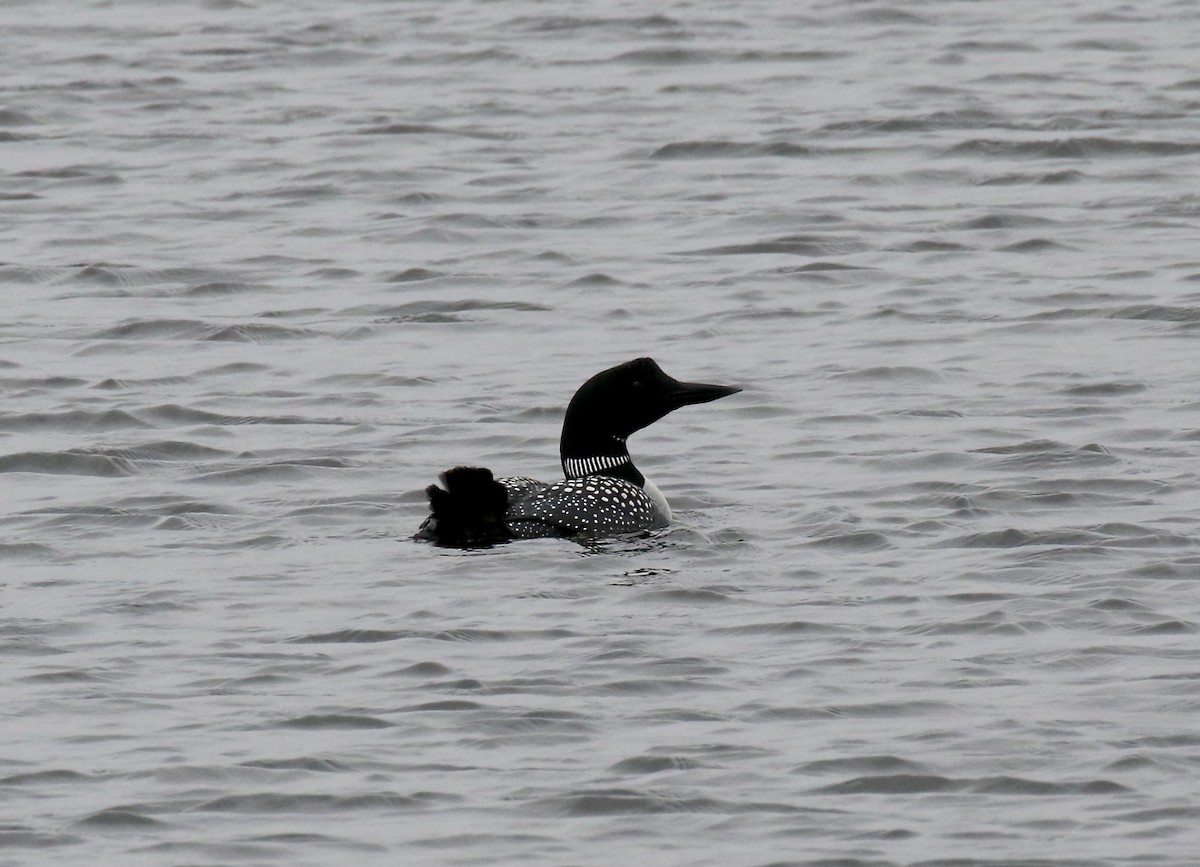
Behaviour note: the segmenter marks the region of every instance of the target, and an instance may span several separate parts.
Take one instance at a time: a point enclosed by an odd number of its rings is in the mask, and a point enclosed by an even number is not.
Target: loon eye
[[[639,380],[634,380],[630,386],[635,389],[640,389],[642,386],[642,382]]]

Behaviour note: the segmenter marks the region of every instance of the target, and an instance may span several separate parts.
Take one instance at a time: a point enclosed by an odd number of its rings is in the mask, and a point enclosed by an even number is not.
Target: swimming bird
[[[431,513],[414,538],[452,547],[485,546],[516,539],[610,535],[666,527],[672,514],[663,494],[634,466],[626,444],[627,437],[682,406],[705,403],[740,392],[740,388],[710,384],[681,382],[669,376],[651,358],[638,358],[595,374],[577,390],[566,409],[560,441],[560,455],[565,479],[550,485],[527,477],[495,478],[490,469],[460,466],[447,471],[439,477],[444,487],[427,486]]]

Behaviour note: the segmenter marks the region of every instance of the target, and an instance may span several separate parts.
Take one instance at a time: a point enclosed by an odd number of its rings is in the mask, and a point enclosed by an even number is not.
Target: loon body
[[[566,409],[559,447],[565,480],[551,484],[524,477],[495,478],[489,469],[459,466],[440,475],[444,487],[428,486],[431,513],[418,530],[415,538],[451,546],[477,546],[517,539],[609,535],[665,527],[671,520],[670,508],[658,488],[634,466],[625,443],[628,436],[683,406],[708,402],[741,391],[737,387],[681,382],[665,374],[651,358],[640,358],[598,373],[581,386]]]

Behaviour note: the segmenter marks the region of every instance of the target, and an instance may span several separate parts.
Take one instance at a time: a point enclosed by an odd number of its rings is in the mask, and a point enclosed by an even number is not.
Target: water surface
[[[7,711],[0,732],[0,863],[519,864],[1191,865],[1199,842],[1200,404],[1195,391],[1200,315],[1200,83],[1193,54],[1200,17],[1191,3],[713,3],[255,2],[8,4],[0,34],[0,492],[0,638]],[[678,412],[630,442],[636,460],[672,501],[678,522],[662,534],[590,545],[548,540],[461,553],[410,542],[437,471],[462,462],[554,479],[560,414],[573,389],[596,370],[646,354],[676,377],[744,386],[736,398]]]

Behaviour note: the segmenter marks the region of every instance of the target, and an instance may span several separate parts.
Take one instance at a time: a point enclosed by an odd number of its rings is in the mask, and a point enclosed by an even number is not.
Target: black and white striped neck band
[[[597,473],[627,463],[630,459],[628,455],[619,455],[615,456],[598,456],[583,458],[565,458],[562,462],[566,478],[579,478]]]

